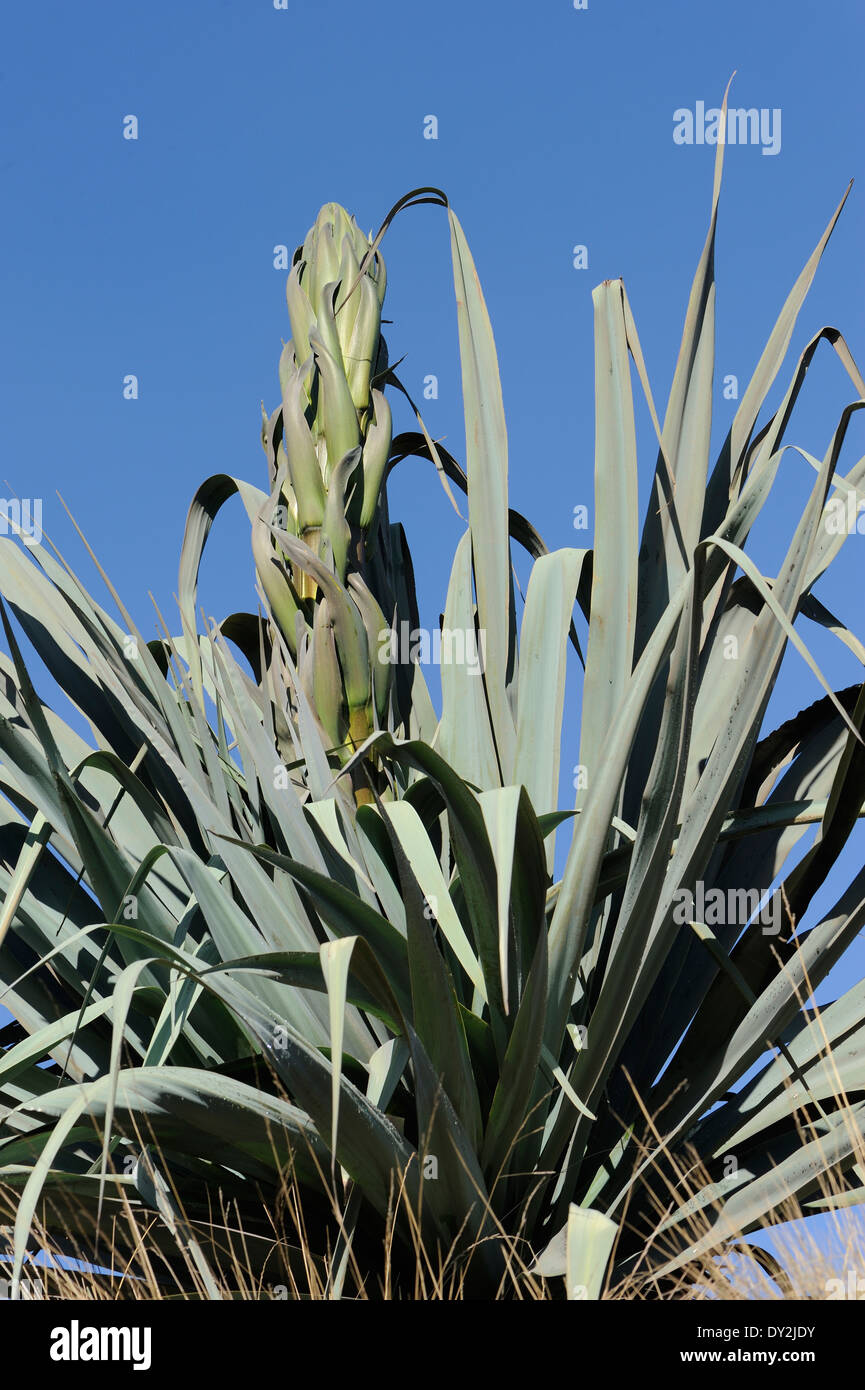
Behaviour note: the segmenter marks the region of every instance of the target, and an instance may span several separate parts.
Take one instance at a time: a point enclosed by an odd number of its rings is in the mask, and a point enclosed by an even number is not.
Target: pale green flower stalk
[[[378,251],[361,274],[361,265],[371,243],[339,204],[324,206],[293,262],[286,290],[292,337],[284,348],[279,365],[283,434],[275,460],[287,470],[281,491],[295,534],[319,554],[322,534],[329,537],[337,575],[344,581],[350,552],[355,563],[363,565],[363,542],[374,520],[391,444],[391,413],[383,392],[371,383],[386,369],[386,353],[379,329],[387,275]],[[315,594],[315,581],[307,574],[297,576],[301,598]]]
[[[296,250],[286,289],[291,334],[278,363],[282,403],[263,423],[262,440],[271,470],[272,516],[262,517],[253,542],[257,568],[274,617],[292,653],[309,670],[301,673],[318,717],[333,744],[346,759],[386,716],[391,671],[377,660],[381,633],[389,625],[367,583],[367,552],[374,545],[380,498],[391,446],[392,424],[389,405],[377,383],[387,372],[387,352],[381,333],[381,313],[387,277],[382,257],[343,207],[331,202],[323,207],[302,246]],[[307,640],[298,645],[298,614],[306,624]]]

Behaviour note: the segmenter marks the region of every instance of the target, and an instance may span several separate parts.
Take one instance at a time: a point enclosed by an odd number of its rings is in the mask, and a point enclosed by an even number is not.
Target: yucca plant
[[[460,1292],[485,1298],[517,1291],[521,1279],[552,1279],[573,1298],[640,1276],[657,1293],[669,1276],[751,1230],[793,1198],[814,1210],[830,1177],[838,1206],[863,1197],[865,981],[816,1014],[808,1000],[865,923],[865,869],[822,916],[811,907],[863,810],[865,687],[830,688],[800,635],[804,619],[829,628],[863,661],[865,648],[811,592],[846,538],[826,524],[837,497],[859,503],[865,459],[839,472],[841,450],[865,385],[840,332],[824,328],[800,355],[778,407],[759,423],[840,205],[784,304],[713,468],[709,458],[714,342],[714,251],[723,151],[718,145],[709,233],[695,276],[664,422],[659,421],[623,282],[607,280],[594,291],[596,378],[594,549],[547,552],[529,523],[508,509],[506,425],[491,327],[466,239],[443,194],[421,189],[396,206],[436,202],[448,211],[458,316],[466,432],[465,470],[420,428],[392,439],[383,387],[400,387],[379,340],[384,271],[379,250],[334,203],[322,210],[288,277],[292,338],[280,361],[282,403],[264,424],[269,490],[220,475],[201,487],[190,510],[180,567],[181,636],[143,640],[115,592],[116,622],[50,548],[0,540],[0,588],[8,647],[0,703],[2,821],[0,998],[13,1015],[0,1060],[0,1179],[17,1195],[13,1266],[19,1275],[35,1218],[80,1256],[109,1225],[116,1250],[122,1212],[154,1210],[165,1267],[216,1298],[214,1210],[228,1203],[252,1267],[275,1281],[273,1222],[289,1172],[300,1193],[308,1251],[279,1246],[286,1264],[315,1258],[329,1297],[341,1296],[350,1259],[378,1286],[378,1253],[387,1234],[392,1285],[410,1288],[418,1244],[455,1270]],[[378,639],[418,606],[404,532],[387,519],[386,474],[410,452],[468,491],[469,525],[455,552],[443,612],[446,629],[485,634],[483,672],[443,664],[440,715],[415,664],[376,689]],[[815,482],[777,574],[766,574],[745,547],[792,459],[786,435],[820,342],[833,346],[855,389],[820,460],[798,449]],[[238,490],[251,520],[261,610],[196,630],[198,563],[213,515]],[[566,676],[580,608],[587,617],[577,806],[559,805]],[[791,643],[825,693],[777,730],[765,729],[766,708]],[[90,746],[35,694],[7,610],[94,733]],[[641,535],[632,366],[658,433],[658,459]],[[534,558],[521,614],[512,577],[511,538]],[[563,874],[556,878],[555,831],[571,834]],[[733,897],[748,907],[730,921],[715,908]],[[810,825],[818,835],[804,855],[794,853]]]

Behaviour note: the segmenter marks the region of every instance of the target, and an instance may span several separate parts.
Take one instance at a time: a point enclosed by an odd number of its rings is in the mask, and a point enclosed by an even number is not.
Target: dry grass
[[[45,1212],[33,1225],[22,1295],[67,1300],[182,1300],[197,1299],[290,1300],[451,1301],[465,1299],[468,1264],[451,1250],[429,1250],[421,1240],[420,1224],[401,1193],[396,1195],[378,1253],[362,1267],[349,1239],[320,1255],[313,1251],[306,1225],[302,1193],[288,1172],[274,1210],[263,1206],[258,1230],[246,1230],[236,1208],[226,1201],[203,1223],[175,1214],[173,1234],[160,1215],[122,1190],[119,1198],[106,1199],[99,1244],[66,1224],[57,1240],[58,1221]],[[662,1282],[653,1271],[677,1249],[656,1227],[708,1179],[696,1161],[672,1183],[669,1202],[657,1202],[657,1221],[631,1271],[601,1293],[608,1300],[776,1300],[854,1297],[858,1279],[865,1276],[865,1224],[853,1221],[835,1204],[841,1192],[826,1175],[819,1182],[827,1213],[818,1236],[794,1195],[751,1233],[734,1232],[722,1247],[695,1258]],[[533,1258],[527,1242],[499,1228],[506,1254],[506,1272],[496,1297],[531,1301],[562,1298],[563,1279],[545,1280],[529,1273]],[[694,1244],[708,1233],[719,1211],[712,1205],[688,1218],[687,1235]],[[395,1260],[396,1216],[399,1208],[407,1215],[412,1244],[407,1279],[405,1251]],[[334,1230],[346,1232],[350,1208],[334,1199]],[[0,1215],[13,1221],[15,1193],[0,1188]],[[70,1267],[70,1249],[99,1267]],[[0,1228],[0,1252],[11,1236],[11,1226]],[[770,1236],[774,1254],[753,1243]]]

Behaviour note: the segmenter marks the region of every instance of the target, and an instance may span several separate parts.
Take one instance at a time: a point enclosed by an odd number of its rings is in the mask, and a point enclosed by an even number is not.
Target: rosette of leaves
[[[127,1204],[158,1216],[162,1258],[182,1286],[191,1282],[179,1249],[195,1251],[197,1288],[213,1293],[221,1239],[212,1212],[224,1197],[262,1276],[273,1258],[269,1221],[290,1168],[301,1195],[308,1250],[283,1256],[320,1271],[329,1297],[350,1289],[349,1255],[374,1291],[387,1235],[391,1287],[410,1296],[417,1272],[416,1238],[473,1293],[495,1298],[532,1273],[574,1298],[639,1276],[644,1290],[741,1240],[794,1197],[811,1210],[865,1200],[865,982],[850,981],[817,1013],[809,1001],[865,926],[865,870],[843,851],[860,829],[865,773],[865,646],[814,592],[846,540],[826,523],[838,496],[857,505],[865,489],[865,458],[843,461],[850,421],[865,404],[865,382],[840,331],[824,328],[784,367],[799,315],[842,207],[836,209],[782,306],[719,450],[712,449],[716,229],[723,147],[718,145],[709,232],[696,270],[666,408],[658,417],[624,283],[608,280],[594,290],[596,390],[594,546],[535,554],[517,624],[510,538],[530,535],[508,509],[506,427],[492,327],[461,225],[449,209],[468,453],[465,474],[440,454],[452,477],[468,477],[468,523],[446,579],[445,622],[487,632],[483,674],[443,668],[441,712],[434,710],[419,671],[351,765],[351,775],[374,753],[391,795],[362,806],[334,773],[328,701],[361,709],[368,688],[342,652],[366,628],[352,544],[341,576],[332,537],[309,516],[263,530],[296,608],[288,622],[270,600],[267,625],[240,614],[200,635],[193,622],[200,551],[217,506],[238,489],[251,519],[293,487],[274,425],[271,493],[223,476],[198,491],[186,532],[179,589],[184,635],[147,644],[123,608],[112,618],[48,547],[0,538],[0,574],[9,656],[0,657],[0,999],[11,1012],[0,1059],[0,1178],[17,1197],[13,1274],[21,1273],[34,1216],[77,1235],[78,1256]],[[791,446],[790,428],[820,345],[834,353],[853,388],[819,458]],[[765,890],[777,912],[740,921],[680,921],[676,903],[700,883],[708,895]],[[12,619],[94,733],[87,741],[34,692]],[[385,577],[400,606],[412,589],[407,552],[381,548],[366,534],[367,582],[382,610]],[[805,639],[811,623],[830,635],[852,676],[840,689],[827,682]],[[774,729],[766,707],[788,678],[796,700],[805,662],[819,697]],[[586,617],[580,730],[565,699],[570,633]],[[656,432],[641,506],[633,386],[642,387]],[[760,560],[758,526],[781,491],[786,541],[782,560]],[[321,400],[302,350],[292,356],[310,439]],[[578,732],[582,772],[576,799],[561,795],[561,752]],[[789,527],[788,469],[803,468],[813,486]],[[393,442],[389,459],[425,447],[417,438]]]

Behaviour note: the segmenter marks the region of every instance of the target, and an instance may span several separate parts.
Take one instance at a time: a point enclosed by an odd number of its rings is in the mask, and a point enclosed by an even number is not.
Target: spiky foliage
[[[658,421],[623,282],[596,288],[595,548],[545,553],[534,531],[508,508],[505,422],[491,327],[461,224],[448,208],[462,360],[466,471],[418,431],[392,441],[388,462],[419,452],[468,490],[469,524],[453,560],[443,619],[449,631],[485,632],[483,674],[443,665],[441,717],[435,714],[419,667],[400,668],[380,710],[369,708],[373,661],[353,665],[341,638],[371,632],[352,575],[360,576],[384,614],[417,612],[404,535],[387,520],[380,440],[387,415],[371,382],[384,272],[377,251],[333,204],[323,211],[290,274],[291,341],[282,357],[282,404],[265,426],[270,492],[220,475],[200,488],[190,511],[179,576],[183,636],[146,643],[119,602],[118,624],[49,549],[0,540],[0,589],[27,639],[94,731],[91,748],[35,694],[4,609],[10,656],[0,658],[2,1001],[13,1012],[0,1061],[0,1178],[20,1193],[14,1240],[19,1271],[34,1215],[56,1230],[74,1224],[85,1247],[125,1203],[158,1212],[164,1256],[181,1281],[191,1258],[202,1290],[215,1296],[213,1214],[219,1193],[248,1233],[250,1260],[291,1171],[311,1247],[329,1257],[328,1293],[341,1293],[348,1250],[374,1281],[383,1232],[393,1223],[388,1278],[396,1287],[418,1241],[458,1270],[461,1289],[490,1295],[513,1284],[515,1259],[590,1295],[648,1265],[655,1281],[761,1222],[794,1194],[807,1206],[830,1173],[840,1202],[862,1198],[863,981],[815,1016],[806,1001],[865,923],[865,870],[821,916],[811,906],[862,810],[864,687],[831,691],[799,634],[803,618],[827,625],[862,658],[862,645],[811,593],[845,539],[826,524],[836,497],[859,499],[865,462],[837,471],[854,400],[813,465],[814,483],[777,574],[764,574],[745,547],[784,470],[790,420],[818,344],[833,346],[861,398],[865,386],[840,333],[824,329],[802,353],[776,410],[757,425],[840,206],[786,301],[713,468],[709,456],[714,343],[714,243],[723,147],[718,147],[710,229],[693,285],[664,424]],[[251,519],[264,619],[242,614],[203,634],[194,627],[200,550],[218,505],[238,489]],[[588,617],[577,808],[558,809],[567,650],[577,601]],[[773,887],[771,921],[678,921],[677,903],[700,883],[704,896]],[[775,732],[764,730],[765,711],[791,643],[825,695]],[[640,536],[632,363],[658,429],[658,462]],[[517,631],[510,536],[525,541],[535,558]],[[571,836],[563,874],[554,879],[556,830]],[[803,857],[794,852],[810,824],[818,838]],[[447,202],[428,189],[406,201]],[[269,520],[282,504],[291,527]],[[711,1214],[698,1242],[692,1222]]]

